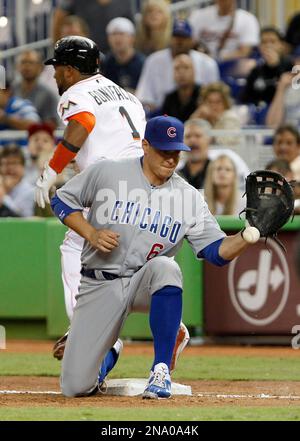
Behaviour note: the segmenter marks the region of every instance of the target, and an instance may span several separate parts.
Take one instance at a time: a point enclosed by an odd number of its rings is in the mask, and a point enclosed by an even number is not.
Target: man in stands
[[[192,37],[192,29],[188,22],[184,20],[175,20],[171,40],[170,47],[156,52],[152,54],[146,59],[137,88],[136,94],[146,109],[152,111],[161,107],[166,95],[171,92],[176,88],[173,72],[173,61],[176,56],[180,54],[189,54],[193,61],[196,82],[201,85],[215,82],[219,80],[219,70],[216,61],[207,55],[193,50],[194,41]]]
[[[238,8],[236,0],[216,0],[214,5],[196,10],[191,13],[189,20],[193,29],[193,35],[196,41],[202,41],[209,50],[211,56],[221,61],[233,60],[249,56],[253,47],[257,46],[259,42],[259,25],[258,21],[254,15],[242,9]]]

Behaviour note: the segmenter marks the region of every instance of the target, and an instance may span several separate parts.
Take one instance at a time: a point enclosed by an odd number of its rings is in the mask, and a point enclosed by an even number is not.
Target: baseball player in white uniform
[[[55,69],[55,77],[61,98],[58,105],[58,113],[61,119],[66,126],[63,139],[58,145],[52,158],[46,166],[42,175],[37,182],[36,197],[37,202],[42,208],[49,200],[49,190],[56,180],[57,176],[74,157],[81,172],[90,165],[103,158],[137,157],[142,155],[141,141],[144,134],[146,121],[143,108],[138,99],[99,73],[99,50],[96,44],[91,40],[83,37],[72,36],[63,38],[56,43],[54,50],[54,57],[46,61],[45,65],[53,65]],[[61,247],[62,276],[64,288],[66,311],[70,320],[72,319],[80,278],[80,257],[83,245],[83,238],[73,231],[69,230]],[[177,343],[178,349],[174,355],[174,364],[179,353],[187,343],[188,339],[187,331],[183,324]],[[68,332],[54,346],[53,354],[58,360],[62,358]]]
[[[148,121],[143,142],[144,157],[99,161],[73,178],[55,194],[51,205],[58,218],[85,239],[81,260],[81,282],[62,365],[61,386],[63,394],[67,396],[88,395],[98,390],[99,383],[98,372],[100,364],[113,344],[117,340],[124,322],[131,311],[149,311],[149,318],[154,344],[154,360],[143,398],[169,398],[171,394],[170,364],[182,313],[182,276],[178,264],[168,257],[174,256],[180,247],[184,238],[188,240],[198,258],[204,258],[219,266],[226,264],[245,250],[248,245],[241,233],[228,237],[220,228],[200,193],[174,172],[179,160],[180,151],[189,149],[183,142],[183,124],[175,118],[163,116]],[[116,357],[100,378],[102,382],[115,363]],[[90,207],[87,219],[82,215],[84,207]]]

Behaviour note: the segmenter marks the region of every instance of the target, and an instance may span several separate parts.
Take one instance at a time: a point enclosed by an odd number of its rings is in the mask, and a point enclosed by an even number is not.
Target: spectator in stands
[[[232,107],[233,104],[230,93],[230,88],[224,83],[218,82],[202,87],[200,95],[199,104],[196,110],[192,115],[191,118],[198,118],[206,120],[210,123],[213,129],[218,130],[239,130],[241,127],[241,122],[237,114]],[[218,144],[235,144],[240,142],[239,137],[225,136],[215,138]]]
[[[28,134],[28,144],[26,149],[24,149],[25,159],[25,178],[34,188],[37,178],[40,176],[46,162],[48,162],[52,155],[56,145],[52,126],[44,123],[36,124],[29,127]],[[56,186],[57,188],[64,184],[69,179],[74,176],[73,168],[70,164],[59,176]],[[53,217],[53,213],[49,204],[43,209],[34,204],[34,215],[41,217]],[[51,190],[53,196],[55,192],[54,186]]]
[[[278,29],[273,27],[267,27],[261,30],[260,54],[262,58],[251,72],[247,79],[247,83],[241,98],[242,102],[247,103],[252,103],[256,105],[263,103],[270,104],[275,94],[278,81],[281,75],[285,72],[291,71],[293,65],[292,60],[283,55],[283,37]]]
[[[194,44],[193,49],[194,49],[200,52],[205,54],[210,55],[210,52],[208,48],[205,43],[201,40],[202,41],[195,41]]]
[[[276,130],[273,144],[274,153],[277,159],[286,161],[288,162],[293,173],[294,177],[297,181],[300,181],[300,135],[298,130],[294,126],[290,125],[283,125]]]
[[[267,164],[265,168],[266,170],[270,170],[278,173],[285,177],[285,178],[288,182],[292,182],[292,185],[294,193],[295,201],[294,210],[295,214],[300,214],[300,182],[296,181],[292,170],[290,165],[288,161],[281,159],[276,159]]]
[[[5,195],[4,201],[6,206],[21,217],[26,217],[33,216],[34,212],[34,187],[25,179],[25,158],[21,149],[15,145],[11,145],[3,148],[0,154],[0,175],[2,176]]]
[[[193,60],[195,71],[195,78],[197,85],[208,84],[219,80],[219,72],[217,64],[215,60],[205,54],[199,52],[192,49],[193,45],[192,32],[191,28],[187,21],[181,20],[175,20],[171,40],[170,47],[152,54],[146,59],[138,85],[136,94],[148,110],[158,109],[162,106],[165,96],[176,88],[173,72],[173,59],[180,54],[189,54]]]
[[[300,48],[300,12],[297,12],[292,18],[288,26],[285,39],[287,43],[289,46],[289,50],[290,52],[294,52],[299,46]]]
[[[6,89],[0,89],[0,130],[27,130],[29,126],[36,122],[38,122],[40,119],[37,111],[30,101],[21,98],[14,95],[13,90],[9,81],[6,81]],[[3,141],[0,141],[0,144],[3,144]]]
[[[34,187],[38,177],[39,177],[46,162],[48,162],[52,155],[56,145],[53,129],[50,125],[43,123],[35,124],[29,127],[28,134],[28,142],[27,149],[25,149],[26,167],[25,177]],[[59,176],[55,187],[60,187],[78,172],[75,168],[74,164],[72,163],[63,170],[63,171]],[[36,206],[35,213],[39,215],[45,216],[45,212],[42,210],[38,210]],[[46,215],[50,214],[52,217],[53,215],[49,205],[46,211]]]
[[[131,21],[123,17],[119,17],[112,20],[108,25],[106,30],[110,49],[110,53],[105,58],[102,69],[105,76],[130,92],[134,93],[140,76],[145,59],[145,56],[141,53],[136,51],[134,47],[135,37],[135,27]]]
[[[163,0],[148,0],[143,3],[141,18],[137,28],[137,36],[136,45],[137,49],[146,55],[148,55],[154,52],[167,48],[170,43],[172,28],[172,15],[168,3]]]
[[[189,120],[185,123],[184,138],[184,143],[191,148],[191,152],[185,156],[186,162],[182,168],[179,168],[178,173],[185,178],[188,183],[198,190],[203,189],[207,170],[210,160],[208,156],[209,147],[211,139],[211,125],[206,121],[198,119],[194,120]]]
[[[207,121],[199,119],[190,119],[185,122],[184,142],[193,150],[182,159],[186,162],[179,167],[179,173],[193,186],[198,189],[203,189],[208,165],[210,161],[215,159],[220,155],[225,154],[231,158],[235,164],[238,171],[240,188],[244,190],[245,180],[246,177],[249,173],[249,168],[241,157],[230,149],[213,149],[211,144],[212,142],[211,126]]]
[[[0,174],[0,218],[7,217],[19,217],[17,213],[8,207],[5,202],[6,200],[6,190],[4,186],[4,183],[3,178]]]
[[[66,15],[63,20],[59,32],[58,39],[68,36],[75,35],[85,37],[89,37],[90,35],[89,29],[87,23],[80,17],[73,15]],[[39,79],[42,84],[47,85],[56,96],[57,100],[59,100],[59,96],[57,88],[57,84],[54,78],[54,69],[52,65],[44,66]]]
[[[67,15],[75,15],[84,19],[88,26],[90,31],[90,38],[96,42],[103,53],[107,53],[109,49],[105,31],[107,25],[113,18],[122,16],[129,19],[134,23],[134,10],[132,0],[78,0],[58,0],[53,15],[53,26],[52,35],[53,41],[57,41],[61,34],[61,27]]]
[[[89,38],[90,33],[89,28],[86,22],[81,17],[74,15],[69,15],[64,18],[64,19],[62,23],[60,31],[60,36],[59,34],[58,39],[68,36],[75,35]]]
[[[282,74],[276,88],[276,92],[269,108],[266,118],[266,124],[272,128],[276,128],[283,124],[290,124],[300,128],[300,97],[299,70],[297,68],[291,72],[286,72]]]
[[[191,58],[188,54],[182,54],[176,56],[173,61],[174,79],[177,87],[174,91],[167,95],[163,104],[162,107],[161,113],[170,115],[177,118],[183,122],[187,120],[196,109],[200,90],[200,86],[195,83],[195,72],[193,62]]]
[[[34,124],[28,128],[28,145],[26,150],[28,154],[26,160],[26,172],[25,176],[28,181],[33,185],[35,185],[36,181],[40,175],[41,171],[39,165],[39,160],[41,156],[45,154],[51,157],[52,154],[56,145],[52,126],[45,123],[41,123],[37,124]]]
[[[280,174],[285,177],[288,182],[293,181],[294,177],[293,172],[290,165],[288,161],[283,159],[275,159],[271,161],[266,165],[265,170],[268,170],[276,172]]]
[[[242,57],[247,57],[251,54],[253,47],[257,46],[259,42],[259,24],[257,18],[247,11],[237,8],[236,0],[216,0],[216,4],[205,8],[198,9],[192,12],[189,19],[193,29],[193,35],[196,41],[201,41],[208,47],[211,56],[220,61],[236,60]]]
[[[41,120],[56,127],[58,119],[57,116],[57,107],[58,101],[56,95],[46,85],[42,84],[39,80],[43,67],[41,56],[37,51],[30,50],[22,53],[17,60],[17,69],[21,76],[21,80],[14,83],[13,88],[14,94],[24,99],[27,99],[31,101],[37,110]]]
[[[241,211],[245,208],[246,201],[242,199],[243,193],[238,187],[238,179],[235,165],[231,158],[226,155],[222,155],[210,162],[207,171],[204,190],[204,196],[210,210],[213,215],[227,215],[238,216]]]

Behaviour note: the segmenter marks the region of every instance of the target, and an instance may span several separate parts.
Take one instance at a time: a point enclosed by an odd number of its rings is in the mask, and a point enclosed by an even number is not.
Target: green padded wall
[[[61,276],[59,247],[62,242],[66,229],[57,219],[0,219],[0,324],[10,323],[8,330],[15,338],[27,335],[31,328],[30,334],[34,335],[40,328],[42,336],[35,336],[39,338],[46,335],[53,338],[63,334],[68,326],[68,321],[65,311]],[[203,294],[202,290],[203,272],[202,262],[196,260],[188,243],[184,242],[183,246],[176,258],[183,272],[184,284],[184,305],[183,320],[188,326],[197,328],[201,331],[203,324]],[[148,316],[144,314],[132,314],[128,319],[122,331],[122,336],[130,338],[147,338],[151,336],[148,323]],[[221,226],[225,231],[236,231],[242,228],[244,222],[226,215],[218,219]],[[294,220],[285,226],[284,230],[294,231],[296,235],[300,229],[300,216],[296,216]]]
[[[45,284],[47,268],[46,263],[46,250],[45,235],[47,223],[43,220],[37,219],[32,220],[14,219],[1,219],[0,224],[0,242],[1,246],[0,259],[0,318],[43,318],[46,316],[46,295]]]

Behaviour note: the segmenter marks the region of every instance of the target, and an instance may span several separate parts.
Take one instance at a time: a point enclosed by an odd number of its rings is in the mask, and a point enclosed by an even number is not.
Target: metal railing
[[[273,129],[251,127],[240,130],[212,130],[211,135],[215,140],[222,139],[235,139],[234,143],[230,144],[230,141],[223,144],[214,143],[212,147],[215,149],[229,148],[241,156],[248,166],[250,170],[255,170],[264,168],[269,161],[274,158],[273,148],[267,141],[275,134]],[[0,131],[0,145],[4,142],[18,142],[27,139],[27,131]],[[55,135],[59,140],[63,135],[63,130],[56,130]]]
[[[212,130],[211,133],[213,137],[221,137],[226,136],[235,137],[252,136],[256,135],[258,136],[269,137],[274,135],[274,129],[263,127],[245,126],[245,128],[238,130]],[[27,131],[21,130],[4,130],[0,132],[0,141],[12,138],[16,140],[22,139],[27,136]],[[63,130],[58,128],[55,132],[55,136],[58,137],[62,136]]]
[[[15,57],[19,55],[21,53],[29,49],[31,50],[35,50],[44,49],[50,47],[52,43],[52,39],[51,38],[47,38],[36,42],[26,44],[12,48],[8,49],[4,51],[0,52],[0,60],[2,60]]]

